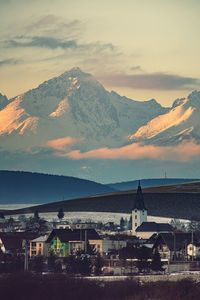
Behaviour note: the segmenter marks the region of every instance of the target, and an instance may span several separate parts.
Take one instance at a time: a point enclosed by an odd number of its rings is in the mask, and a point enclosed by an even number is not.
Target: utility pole
[[[87,229],[85,229],[85,253],[87,253]]]
[[[184,246],[184,250],[185,254],[184,252],[185,256],[184,261],[187,261],[187,240],[185,240],[184,244],[185,248]]]
[[[191,235],[192,241],[192,262],[194,258],[194,240],[193,229],[192,232],[192,237]]]
[[[174,262],[176,262],[176,235],[174,231]]]
[[[80,249],[83,250],[84,250],[82,240],[82,228],[80,228]]]
[[[28,242],[29,241],[25,240],[25,254],[24,267],[24,271],[28,271]]]

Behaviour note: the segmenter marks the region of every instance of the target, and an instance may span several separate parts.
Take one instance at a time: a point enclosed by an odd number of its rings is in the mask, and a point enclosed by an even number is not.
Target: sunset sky
[[[200,0],[124,0],[55,0],[0,0],[0,92],[10,98],[36,87],[42,82],[60,74],[78,65],[84,71],[92,74],[109,90],[114,90],[121,94],[136,100],[146,100],[154,98],[160,103],[165,106],[171,105],[177,97],[185,97],[194,89],[199,89],[200,83],[200,40],[199,36],[200,20]]]

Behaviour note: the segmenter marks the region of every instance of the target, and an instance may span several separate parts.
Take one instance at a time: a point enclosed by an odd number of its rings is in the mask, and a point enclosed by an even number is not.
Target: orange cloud
[[[129,145],[118,148],[110,148],[106,147],[92,150],[85,152],[80,152],[80,150],[74,150],[67,153],[57,153],[56,155],[73,159],[77,160],[84,159],[109,159],[113,160],[118,159],[131,160],[147,158],[158,160],[163,160],[179,161],[184,162],[192,160],[200,155],[200,145],[196,144],[194,140],[190,140],[192,141],[187,141],[175,146],[165,146],[143,145],[138,143],[134,143]]]
[[[82,166],[81,169],[88,169],[88,167],[86,166]]]
[[[55,149],[53,150],[63,151],[67,151],[69,147],[69,146],[73,145],[82,140],[84,139],[78,138],[73,138],[69,136],[66,137],[52,140],[50,140],[44,145],[46,146]]]

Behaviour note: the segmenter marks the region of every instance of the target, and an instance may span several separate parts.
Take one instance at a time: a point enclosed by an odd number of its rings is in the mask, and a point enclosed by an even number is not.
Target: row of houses
[[[98,252],[102,255],[110,252],[114,250],[119,250],[127,245],[127,240],[116,240],[112,235],[112,238],[103,238],[99,235],[95,229],[53,229],[49,235],[39,236],[35,233],[25,232],[0,233],[0,251],[3,253],[12,254],[12,255],[24,253],[25,249],[25,243],[28,242],[28,246],[29,256],[32,257],[40,255],[47,257],[51,252],[60,257],[66,257],[75,253],[79,250],[87,252],[89,246],[94,252]]]
[[[58,257],[66,257],[75,253],[80,250],[83,251],[88,252],[89,248],[103,256],[109,253],[118,251],[121,249],[126,247],[128,243],[136,247],[145,246],[152,249],[152,251],[157,250],[160,254],[161,259],[169,261],[186,261],[196,259],[200,259],[200,244],[196,236],[192,233],[173,232],[154,234],[148,239],[141,239],[131,240],[130,237],[123,238],[112,236],[103,237],[99,235],[95,229],[53,229],[48,235],[42,236],[38,236],[38,234],[29,232],[0,233],[0,249],[1,253],[5,253],[13,255],[23,254],[25,251],[25,246],[28,241],[28,248],[29,256],[32,257],[40,255],[47,257],[50,253],[54,253]]]

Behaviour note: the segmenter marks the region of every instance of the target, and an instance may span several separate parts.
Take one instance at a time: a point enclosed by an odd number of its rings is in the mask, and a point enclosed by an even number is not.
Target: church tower
[[[147,210],[144,204],[144,200],[140,183],[140,181],[139,181],[137,190],[136,199],[134,205],[132,209],[132,235],[136,235],[136,228],[142,224],[143,222],[147,222]]]

